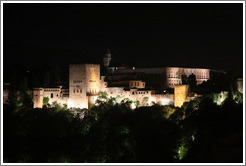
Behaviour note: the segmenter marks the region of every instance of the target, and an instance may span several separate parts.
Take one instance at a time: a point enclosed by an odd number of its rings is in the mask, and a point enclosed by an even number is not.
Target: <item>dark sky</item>
[[[109,47],[113,55],[113,60],[117,63],[131,64],[137,66],[173,66],[194,67],[219,68],[227,70],[232,70],[241,75],[243,71],[243,4],[214,4],[136,4],[39,4],[4,4],[4,21],[3,25],[4,31],[4,67],[7,67],[18,64],[33,66],[46,63],[66,64],[75,63],[84,63],[88,62],[101,63],[107,48]]]

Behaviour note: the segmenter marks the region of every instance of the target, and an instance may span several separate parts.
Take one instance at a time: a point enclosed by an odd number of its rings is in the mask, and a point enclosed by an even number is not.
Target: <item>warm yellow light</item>
[[[68,103],[67,107],[70,108],[74,107],[74,104],[70,101],[68,101]]]

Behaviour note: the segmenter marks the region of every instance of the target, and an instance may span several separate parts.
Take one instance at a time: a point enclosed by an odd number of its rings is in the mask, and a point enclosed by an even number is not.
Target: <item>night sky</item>
[[[242,75],[243,71],[243,4],[187,4],[85,4],[81,3],[77,4],[7,4],[5,3],[3,7],[4,49],[4,69],[20,64],[24,66],[34,66],[44,64],[63,64],[65,65],[73,63],[101,63],[107,48],[111,50],[114,63],[144,67],[163,67],[167,66],[178,67],[202,67],[206,68],[232,70],[238,75]]]

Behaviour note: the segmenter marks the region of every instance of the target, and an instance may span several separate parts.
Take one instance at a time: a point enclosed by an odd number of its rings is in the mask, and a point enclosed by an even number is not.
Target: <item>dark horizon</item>
[[[81,3],[77,4],[36,4],[9,4],[5,3],[3,7],[4,29],[4,41],[3,45],[4,49],[4,70],[11,68],[17,65],[30,67],[39,66],[43,64],[62,64],[66,65],[74,63],[98,63],[102,64],[102,59],[107,49],[111,50],[113,62],[118,64],[133,65],[139,67],[164,67],[168,66],[179,67],[192,67],[231,70],[238,76],[243,76],[243,4],[218,3],[206,4],[164,4],[85,4]]]

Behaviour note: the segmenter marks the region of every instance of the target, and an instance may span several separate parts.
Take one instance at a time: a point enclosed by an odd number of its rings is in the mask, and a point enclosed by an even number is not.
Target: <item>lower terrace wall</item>
[[[162,105],[173,105],[174,103],[174,95],[172,94],[152,94],[150,100],[150,102],[152,102]]]

